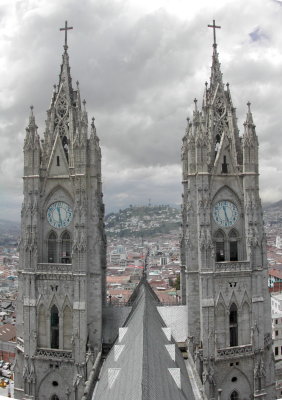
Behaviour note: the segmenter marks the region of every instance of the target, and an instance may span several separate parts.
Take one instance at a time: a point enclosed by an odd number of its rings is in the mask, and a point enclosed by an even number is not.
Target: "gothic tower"
[[[84,384],[101,346],[102,314],[102,305],[105,293],[105,239],[103,223],[104,206],[102,200],[101,173],[101,153],[93,117],[89,133],[88,119],[84,100],[81,105],[79,84],[73,89],[70,71],[68,49],[66,35],[58,86],[54,86],[50,107],[47,113],[46,128],[44,134],[44,139],[40,140],[32,107],[24,143],[24,169],[23,186],[24,198],[21,215],[21,234],[18,301],[17,306],[17,348],[15,372],[15,397],[21,399],[76,400],[82,397]],[[69,29],[66,23],[65,32]]]
[[[183,210],[182,264],[186,266],[186,277],[183,281],[182,288],[188,311],[188,333],[189,349],[194,358],[208,398],[227,400],[260,398],[258,399],[275,399],[274,384],[274,366],[272,352],[270,299],[267,286],[267,268],[266,245],[263,223],[261,201],[259,196],[258,141],[249,102],[243,137],[239,137],[236,114],[232,102],[229,84],[224,85],[218,57],[214,22],[214,40],[210,83],[205,85],[202,108],[199,110],[196,98],[192,121],[188,121],[182,149],[183,177]]]

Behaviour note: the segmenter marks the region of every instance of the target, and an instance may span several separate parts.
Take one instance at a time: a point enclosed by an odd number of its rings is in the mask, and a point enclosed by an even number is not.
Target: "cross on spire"
[[[73,27],[68,27],[67,23],[68,24],[67,20],[66,22],[65,20],[65,26],[64,28],[60,28],[60,31],[65,31],[65,43],[64,47],[65,51],[66,51],[68,47],[67,44],[67,31],[71,29],[73,29]]]
[[[213,24],[211,26],[210,24],[207,26],[213,28],[213,32],[214,44],[212,45],[216,46],[217,45],[216,42],[216,28],[220,29],[221,27],[222,26],[218,26],[215,24],[215,20],[213,20]]]

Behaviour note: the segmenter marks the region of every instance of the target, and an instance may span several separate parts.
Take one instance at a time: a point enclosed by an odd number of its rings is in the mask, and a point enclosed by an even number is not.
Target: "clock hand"
[[[60,208],[58,206],[57,208],[58,213],[59,217],[59,220],[62,225],[62,221],[60,212]]]
[[[224,214],[225,212],[225,217],[227,221],[228,223],[229,221],[226,211],[226,208],[227,207],[223,206]]]

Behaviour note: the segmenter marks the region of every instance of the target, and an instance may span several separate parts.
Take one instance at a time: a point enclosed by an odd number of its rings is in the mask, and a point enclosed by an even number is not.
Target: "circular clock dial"
[[[239,217],[239,214],[237,206],[233,203],[229,201],[225,200],[217,202],[213,208],[213,216],[214,220],[219,226],[224,227],[229,227],[235,224]]]
[[[71,223],[73,216],[73,212],[71,208],[67,203],[63,202],[56,202],[52,204],[51,205],[47,211],[47,219],[50,225],[56,228],[62,228],[67,226]]]

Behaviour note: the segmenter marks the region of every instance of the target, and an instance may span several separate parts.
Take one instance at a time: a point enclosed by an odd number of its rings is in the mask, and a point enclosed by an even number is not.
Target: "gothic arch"
[[[245,302],[249,304],[250,307],[251,302],[247,292],[245,289],[243,296],[240,308],[242,308],[242,307]]]
[[[227,309],[225,301],[221,291],[220,291],[217,297],[216,302],[216,306],[221,303],[224,307],[226,311],[226,309]]]
[[[66,198],[66,200],[70,202],[71,204],[69,205],[73,205],[74,202],[73,197],[69,191],[61,185],[59,184],[58,184],[52,188],[46,197],[45,200],[43,207],[43,209],[45,209],[53,202],[52,198],[56,193],[57,192],[61,191],[65,194]]]
[[[237,205],[239,209],[242,209],[242,203],[238,195],[230,186],[226,185],[223,186],[217,190],[213,197],[211,201],[211,204],[214,204],[221,199],[220,193],[225,191],[228,193],[227,198],[225,195],[225,199],[233,202]]]
[[[46,393],[50,393],[50,388],[52,388],[52,382],[55,381],[59,384],[57,386],[60,391],[64,393],[66,388],[68,387],[68,383],[63,377],[57,368],[56,371],[52,370],[46,374],[46,375],[42,380],[40,383],[38,390],[38,398],[41,399],[45,398],[46,394]],[[60,397],[53,391],[52,396],[56,395],[60,400]],[[49,398],[52,399],[52,397]]]
[[[234,366],[231,370],[224,375],[218,385],[218,387],[222,387],[222,393],[221,395],[223,399],[230,399],[231,394],[235,389],[240,395],[240,399],[249,398],[249,397],[251,393],[251,385],[248,378],[246,374],[238,368]],[[234,383],[232,380],[235,376],[237,379]]]
[[[59,310],[62,308],[60,307],[59,306],[59,300],[56,295],[57,294],[54,294],[51,299],[51,301],[49,301],[48,309],[49,313],[53,305],[56,305]],[[54,290],[56,290],[56,280],[53,287],[51,284],[51,289]]]
[[[230,298],[228,307],[230,310],[231,305],[234,303],[236,305],[237,309],[241,308],[239,307],[239,303],[238,301],[235,293],[233,289],[232,293],[231,298]]]

